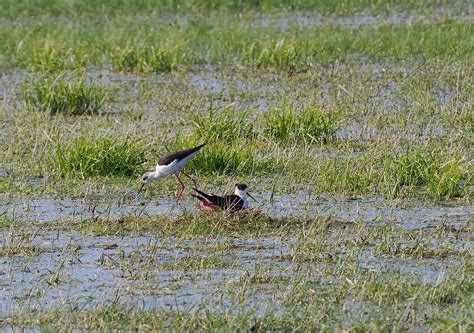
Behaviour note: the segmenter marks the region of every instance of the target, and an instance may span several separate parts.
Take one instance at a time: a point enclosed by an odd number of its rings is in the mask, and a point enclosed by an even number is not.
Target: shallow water
[[[176,237],[164,238],[155,235],[94,237],[70,230],[65,222],[60,230],[54,230],[55,222],[82,221],[97,217],[114,220],[126,216],[174,216],[196,210],[196,204],[188,195],[178,207],[172,198],[135,199],[125,190],[123,197],[116,193],[91,199],[46,197],[31,197],[0,194],[0,218],[4,215],[19,221],[14,227],[0,230],[0,328],[4,317],[22,312],[27,314],[33,309],[70,308],[76,311],[117,302],[134,305],[141,310],[161,309],[186,311],[205,306],[220,312],[239,306],[262,314],[270,310],[277,314],[289,309],[281,300],[294,297],[295,281],[309,282],[318,293],[337,283],[335,267],[351,272],[339,278],[364,279],[363,272],[378,272],[415,277],[425,283],[436,285],[469,259],[466,253],[474,250],[474,240],[471,234],[474,206],[464,203],[456,206],[415,202],[401,206],[380,196],[349,198],[300,192],[272,197],[267,192],[257,195],[265,214],[275,218],[327,217],[335,220],[324,235],[310,234],[309,244],[318,243],[313,258],[294,259],[297,247],[310,252],[312,248],[294,235],[306,232],[306,225],[281,237],[255,237],[251,239],[229,237],[186,239]],[[187,71],[141,75],[114,73],[109,65],[86,68],[88,82],[117,92],[104,111],[115,123],[101,129],[119,135],[135,131],[155,135],[161,122],[176,120],[177,111],[199,113],[211,109],[229,108],[263,113],[283,102],[293,103],[297,109],[312,102],[335,107],[344,96],[352,97],[349,117],[335,134],[337,139],[362,141],[382,139],[386,141],[405,139],[416,143],[425,138],[454,137],[469,129],[439,117],[442,112],[422,115],[423,121],[406,124],[395,117],[418,112],[417,99],[406,91],[408,78],[426,80],[440,69],[424,69],[422,60],[396,65],[387,59],[374,63],[362,60],[357,64],[336,63],[329,65],[312,64],[306,74],[251,69],[239,66],[197,66]],[[472,22],[472,4],[464,2],[456,5],[442,4],[436,9],[429,8],[430,18],[421,12],[375,16],[368,10],[353,17],[325,17],[317,13],[275,14],[251,14],[241,24],[272,27],[286,31],[318,26],[356,29],[371,26],[423,24],[426,19],[442,22],[447,19],[463,22]],[[3,71],[0,86],[0,106],[5,112],[0,128],[1,133],[16,133],[23,106],[22,85],[38,75],[21,71]],[[445,256],[428,255],[420,259],[380,250],[381,243],[395,241],[399,228],[431,249],[448,249]],[[465,79],[446,85],[434,80],[425,91],[440,108],[464,102]],[[395,227],[394,233],[360,246],[344,246],[345,242],[354,244],[360,241],[354,234],[356,226],[362,226],[361,235],[381,226]],[[369,307],[361,301],[348,299],[344,305],[360,323]],[[0,176],[17,180],[13,166],[3,164],[0,168]],[[49,181],[46,177],[27,180],[33,192]],[[0,142],[7,147],[13,146],[18,136],[6,135],[0,138]],[[164,23],[190,24],[186,18],[168,17]],[[173,104],[174,96],[182,96],[187,105]],[[151,26],[157,29],[163,22],[158,16]],[[333,150],[326,157],[341,157],[341,153]],[[465,71],[462,65],[450,64],[447,73],[459,66]],[[400,240],[400,245],[412,244],[409,238]],[[15,22],[2,19],[0,24],[11,24]],[[20,254],[13,254],[16,246],[20,247]],[[169,90],[169,97],[159,94]],[[327,245],[331,253],[323,253]],[[360,153],[349,152],[352,158]],[[433,230],[440,230],[436,239]],[[346,222],[362,221],[368,224]]]
[[[39,198],[35,199],[8,197],[4,195],[0,199],[0,212],[31,224],[21,230],[12,229],[0,231],[0,250],[14,244],[26,244],[40,252],[32,256],[0,256],[0,317],[33,309],[47,309],[61,306],[76,309],[87,309],[117,301],[145,310],[160,309],[187,311],[204,304],[223,312],[237,304],[233,291],[241,287],[242,283],[264,269],[266,282],[247,285],[249,297],[244,307],[262,314],[269,310],[278,313],[283,307],[274,301],[274,294],[279,287],[276,278],[293,280],[299,278],[317,282],[315,288],[334,283],[329,276],[320,276],[318,272],[331,266],[331,262],[322,261],[295,263],[291,257],[299,241],[293,237],[258,237],[251,239],[224,237],[213,239],[200,238],[191,240],[150,236],[96,237],[66,230],[50,231],[46,222],[73,220],[79,221],[96,216],[114,219],[125,215],[150,216],[176,214],[195,209],[193,201],[183,200],[183,206],[176,206],[172,199],[137,200],[130,202],[95,200]],[[455,207],[426,205],[398,209],[379,196],[355,198],[341,198],[301,193],[274,197],[270,205],[268,193],[258,196],[259,202],[267,202],[263,209],[272,217],[302,217],[321,216],[343,221],[369,221],[368,228],[389,225],[406,229],[423,230],[441,225],[462,229],[472,222],[474,208],[468,205]],[[415,276],[425,283],[437,283],[459,264],[459,258],[437,259],[414,259],[375,255],[368,249],[362,249],[357,256],[357,268],[363,271],[403,273]],[[464,236],[452,247],[459,251],[474,251],[474,241]],[[336,231],[329,237],[353,239],[349,229],[345,234]],[[192,265],[194,260],[202,260],[211,265],[200,269]],[[334,252],[334,258],[344,258],[344,253]]]
[[[341,27],[351,29],[358,29],[364,27],[370,27],[386,25],[410,25],[424,22],[424,18],[425,14],[418,13],[414,11],[410,13],[396,13],[389,15],[374,15],[367,11],[354,16],[346,16],[336,17],[324,16],[317,12],[312,12],[296,15],[259,15],[256,20],[256,25],[263,27],[278,27],[282,30],[285,31],[292,27],[308,28],[309,27]],[[455,5],[443,5],[437,6],[436,10],[432,11],[428,14],[433,21],[446,19],[448,16],[450,20],[462,22],[472,22],[472,8],[469,8],[470,5],[466,2],[463,7],[461,3]]]
[[[219,285],[236,279],[246,270],[251,269],[255,260],[262,264],[276,252],[285,254],[288,250],[283,247],[277,249],[278,241],[272,239],[236,240],[231,255],[239,263],[239,269],[208,269],[202,275],[191,271],[187,272],[176,270],[159,269],[162,264],[179,261],[182,257],[195,256],[196,247],[202,257],[209,255],[207,249],[221,243],[230,241],[228,239],[190,241],[179,240],[176,244],[171,240],[164,241],[151,237],[90,237],[68,232],[49,232],[37,236],[33,241],[37,246],[57,249],[33,258],[26,264],[22,258],[13,257],[0,259],[1,274],[0,279],[0,301],[3,305],[0,309],[0,314],[5,314],[23,306],[40,308],[71,304],[80,307],[92,307],[114,299],[116,293],[120,293],[123,300],[131,300],[144,309],[150,309],[158,307],[186,309],[201,302],[220,288]],[[59,283],[52,285],[48,284],[54,274],[58,274]],[[73,253],[67,250],[77,245],[81,249]],[[259,253],[257,258],[255,249],[256,245]],[[147,252],[151,247],[157,251]],[[199,284],[194,280],[199,277]]]
[[[257,199],[265,203],[262,207],[265,212],[272,217],[278,218],[297,217],[330,217],[340,220],[388,223],[401,225],[406,229],[422,228],[428,226],[435,226],[441,223],[456,227],[474,219],[474,207],[470,205],[449,206],[422,204],[407,208],[398,208],[391,202],[385,200],[380,196],[374,196],[355,198],[336,197],[320,195],[310,195],[303,192],[299,192],[292,195],[274,196],[272,203],[268,194],[262,193]],[[184,212],[191,212],[196,209],[196,202],[185,198],[177,205],[173,199],[169,198],[126,200],[120,198],[110,199],[93,200],[62,198],[20,198],[3,195],[0,199],[0,215],[5,214],[9,217],[24,221],[45,222],[50,222],[66,220],[80,221],[96,217],[102,217],[110,219],[118,219],[127,215],[142,216],[177,215]]]
[[[123,216],[134,215],[140,216],[175,215],[181,211],[173,199],[162,199],[158,201],[142,201],[138,200],[128,203],[121,203],[119,199],[108,200],[104,199],[96,201],[90,200],[62,198],[63,199],[45,198],[34,199],[26,198],[8,198],[4,197],[0,199],[0,213],[19,220],[41,222],[51,222],[65,220],[80,221],[92,218],[97,216],[106,217],[112,219],[118,219]]]
[[[110,303],[115,300],[125,304],[134,304],[138,309],[149,310],[157,308],[186,311],[203,304],[210,304],[218,311],[224,311],[237,301],[233,292],[242,280],[257,274],[259,270],[265,269],[268,282],[246,286],[252,290],[252,298],[244,307],[262,313],[269,310],[278,311],[278,306],[272,299],[279,282],[272,282],[271,277],[296,278],[303,275],[305,279],[317,281],[323,288],[326,283],[332,283],[330,276],[320,276],[319,271],[328,263],[320,262],[297,264],[291,261],[292,249],[298,240],[290,238],[286,239],[263,237],[248,240],[231,238],[185,240],[181,239],[162,239],[154,237],[92,237],[73,232],[40,232],[36,230],[29,240],[35,246],[44,249],[44,253],[28,258],[12,256],[0,258],[0,317],[15,312],[26,312],[32,309],[47,309],[61,306],[76,309],[84,309]],[[444,276],[445,271],[457,266],[457,260],[442,261],[432,260],[393,259],[373,256],[363,252],[358,258],[358,266],[361,270],[411,273],[426,283],[435,283]],[[217,260],[218,265],[207,268],[184,267],[190,259]],[[2,236],[7,242],[12,236],[3,231]],[[221,250],[220,245],[227,245]]]

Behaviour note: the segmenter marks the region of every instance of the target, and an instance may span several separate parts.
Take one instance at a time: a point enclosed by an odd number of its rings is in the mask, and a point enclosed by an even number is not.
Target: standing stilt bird
[[[181,186],[181,189],[179,193],[176,198],[176,202],[180,202],[179,201],[186,187],[178,175],[181,172],[193,182],[194,187],[198,187],[197,186],[195,179],[183,171],[183,169],[190,159],[196,155],[199,151],[206,143],[193,148],[172,153],[165,156],[158,161],[155,171],[145,173],[142,177],[142,184],[138,192],[139,194],[145,185],[163,177],[171,175],[175,175]]]
[[[224,210],[228,210],[233,212],[249,208],[249,203],[246,196],[248,196],[257,202],[258,201],[249,194],[247,185],[243,184],[236,184],[234,194],[231,195],[219,196],[212,194],[208,194],[197,189],[193,188],[198,194],[190,194],[199,200],[204,207],[213,210],[221,209]]]

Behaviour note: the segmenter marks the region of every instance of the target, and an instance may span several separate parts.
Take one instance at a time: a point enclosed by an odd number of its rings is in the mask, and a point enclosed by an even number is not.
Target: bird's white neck
[[[240,197],[243,201],[243,208],[245,209],[249,208],[249,202],[247,198],[247,190],[241,190],[237,188],[236,188],[234,192],[234,194]]]
[[[246,200],[247,196],[247,191],[245,190],[241,190],[237,188],[236,188],[234,192],[234,194],[240,197],[245,200]]]

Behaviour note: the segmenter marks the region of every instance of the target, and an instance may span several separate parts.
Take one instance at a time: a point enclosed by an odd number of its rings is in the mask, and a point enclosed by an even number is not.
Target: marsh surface
[[[39,1],[35,7],[8,0],[0,5],[0,132],[0,330],[182,330],[220,331],[237,330],[357,330],[472,331],[473,247],[473,98],[472,3],[466,2],[447,3],[416,1],[395,6],[392,2],[322,1],[250,5],[228,1],[213,2],[185,0],[177,8],[159,0],[148,1],[139,8],[129,1],[110,8],[93,5],[88,9],[73,1],[66,7],[59,1]],[[262,208],[262,214],[202,214],[187,191],[180,206],[174,202],[178,182],[170,177],[151,184],[135,199],[141,173],[152,170],[158,158],[168,152],[208,141],[208,145],[188,164],[188,171],[197,177],[200,188],[223,195],[237,183],[246,183]]]

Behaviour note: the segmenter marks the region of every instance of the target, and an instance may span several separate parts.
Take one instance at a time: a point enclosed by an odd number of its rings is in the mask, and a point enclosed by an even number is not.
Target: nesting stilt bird
[[[251,198],[256,201],[248,192],[248,186],[244,184],[236,184],[234,192],[235,193],[231,195],[219,196],[213,194],[209,194],[201,191],[196,188],[192,188],[198,194],[190,194],[199,200],[200,200],[202,206],[207,209],[216,210],[220,209],[223,210],[228,210],[233,212],[249,208],[249,203],[247,199],[247,196]]]
[[[189,175],[183,171],[184,168],[191,158],[195,156],[199,151],[206,143],[193,148],[172,153],[165,156],[160,159],[157,164],[155,171],[148,172],[143,175],[141,179],[142,180],[142,184],[138,192],[139,195],[145,185],[163,177],[171,175],[175,175],[180,184],[181,188],[179,193],[176,198],[176,202],[180,202],[179,201],[186,187],[179,176],[180,171],[182,173],[192,181],[195,188],[197,188],[197,184],[194,178]]]

